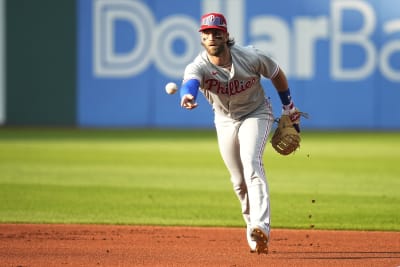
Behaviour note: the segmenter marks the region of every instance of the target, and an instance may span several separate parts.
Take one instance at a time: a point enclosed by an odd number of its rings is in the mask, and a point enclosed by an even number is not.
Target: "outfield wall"
[[[289,76],[294,98],[298,106],[310,113],[311,119],[304,123],[307,128],[400,128],[400,107],[397,103],[400,97],[400,1],[336,0],[329,1],[313,0],[296,1],[286,0],[275,2],[251,0],[197,1],[162,0],[148,1],[136,1],[80,0],[79,5],[79,35],[78,96],[79,100],[78,123],[83,126],[139,126],[184,127],[189,126],[212,127],[213,120],[209,105],[201,97],[199,109],[189,112],[180,108],[178,96],[166,96],[163,85],[169,81],[180,83],[185,65],[195,57],[199,49],[198,21],[200,14],[210,11],[220,11],[227,15],[229,31],[239,44],[252,44],[266,50],[279,61]],[[264,81],[267,93],[273,99],[276,113],[279,114],[280,105],[269,81]]]
[[[29,125],[38,125],[42,126],[51,125],[60,126],[76,124],[76,16],[76,6],[75,1],[67,0],[58,1],[50,0],[6,0],[6,89],[6,124],[22,126]]]
[[[5,102],[6,104],[5,97],[6,90],[5,87],[5,20],[5,13],[4,9],[5,5],[5,1],[4,0],[0,0],[0,125],[4,124],[6,115],[5,114]]]
[[[203,13],[211,11],[223,12],[227,17],[230,34],[238,44],[246,45],[251,44],[263,49],[277,59],[288,75],[293,96],[297,105],[311,115],[311,120],[304,120],[304,127],[311,129],[400,129],[400,15],[400,0],[305,0],[301,1],[283,0],[277,2],[250,0],[214,0],[194,1],[172,0],[85,0],[67,1],[35,0],[8,0],[7,19],[7,44],[12,47],[7,64],[7,124],[75,124],[81,127],[214,127],[211,109],[202,96],[199,97],[199,108],[190,112],[180,108],[178,95],[169,96],[164,93],[164,85],[171,80],[180,84],[184,68],[201,50],[198,29],[199,16]],[[263,80],[266,91],[273,101],[276,116],[280,114],[280,104],[276,93],[268,80]],[[36,49],[28,49],[24,36],[41,29],[32,39]],[[28,94],[30,100],[21,103],[20,96]]]

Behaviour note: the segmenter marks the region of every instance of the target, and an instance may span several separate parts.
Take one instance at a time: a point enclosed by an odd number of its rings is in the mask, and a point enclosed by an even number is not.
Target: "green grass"
[[[243,226],[239,203],[232,190],[227,171],[219,155],[214,130],[87,130],[61,129],[20,129],[0,128],[0,222],[134,224],[217,226]],[[301,150],[292,156],[283,157],[274,152],[269,143],[264,156],[271,196],[272,224],[273,228],[309,228],[311,224],[320,229],[400,230],[400,133],[330,133],[324,132],[318,133],[304,132]]]

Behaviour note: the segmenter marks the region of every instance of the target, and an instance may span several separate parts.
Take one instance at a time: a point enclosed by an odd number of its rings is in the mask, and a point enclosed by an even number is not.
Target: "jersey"
[[[216,115],[226,116],[235,119],[239,119],[256,110],[259,106],[265,102],[265,93],[261,83],[262,76],[271,79],[275,77],[279,71],[279,65],[271,58],[263,52],[251,46],[243,47],[234,44],[231,48],[232,66],[230,71],[211,63],[208,59],[206,51],[201,52],[186,68],[184,74],[184,81],[191,79],[197,79],[200,83],[200,90],[211,104]]]

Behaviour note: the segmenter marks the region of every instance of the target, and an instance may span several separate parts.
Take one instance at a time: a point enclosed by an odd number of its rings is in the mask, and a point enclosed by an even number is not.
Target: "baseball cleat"
[[[256,245],[255,250],[251,250],[250,252],[256,252],[259,254],[267,254],[268,252],[268,237],[266,233],[261,229],[257,227],[255,229],[254,227],[251,233],[251,237],[256,243]]]
[[[251,233],[252,233],[252,229],[250,225],[247,225],[246,233],[246,237],[250,250],[251,254],[252,253],[256,252],[256,242],[252,240]]]

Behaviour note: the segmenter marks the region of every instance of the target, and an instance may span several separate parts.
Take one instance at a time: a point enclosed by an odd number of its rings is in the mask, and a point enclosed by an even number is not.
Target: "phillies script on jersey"
[[[227,83],[221,83],[219,80],[215,79],[209,79],[205,80],[204,85],[204,89],[207,90],[213,91],[219,94],[235,95],[243,92],[252,87],[255,82],[256,82],[257,78],[249,78],[251,79],[243,80],[236,80],[238,79],[231,80]]]

